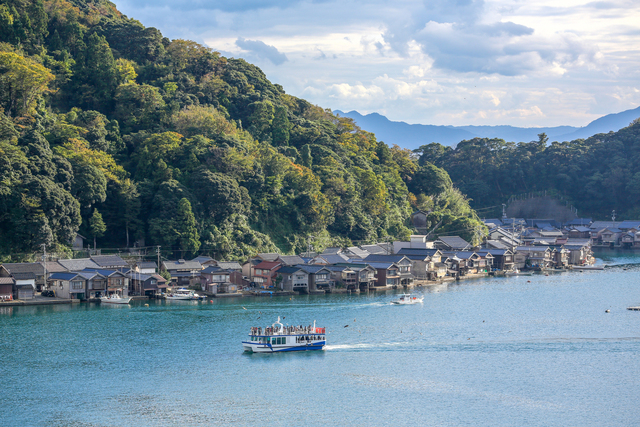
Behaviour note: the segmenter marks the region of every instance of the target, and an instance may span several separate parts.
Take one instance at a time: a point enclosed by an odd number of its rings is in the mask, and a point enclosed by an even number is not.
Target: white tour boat
[[[424,297],[419,297],[413,296],[410,294],[400,294],[399,298],[396,300],[394,300],[390,303],[398,305],[407,305],[411,304],[422,303]]]
[[[326,344],[325,328],[316,327],[314,322],[313,326],[284,326],[280,321],[280,316],[278,320],[270,327],[263,328],[259,327],[252,327],[247,341],[242,342],[243,348],[245,352],[261,353],[267,353],[295,351],[322,350]]]
[[[115,293],[108,296],[104,296],[100,297],[100,299],[101,303],[118,304],[129,304],[129,303],[132,298],[130,297],[123,297]]]
[[[165,299],[170,300],[197,300],[201,298],[195,291],[183,288],[177,289],[169,293],[165,297]]]

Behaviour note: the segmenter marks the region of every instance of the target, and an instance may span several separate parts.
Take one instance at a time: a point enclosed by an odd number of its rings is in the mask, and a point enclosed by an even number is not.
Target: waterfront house
[[[492,255],[493,259],[493,268],[503,271],[509,271],[513,270],[514,266],[514,255],[512,251],[508,249],[481,249],[476,252],[481,256],[485,256],[487,253]]]
[[[621,235],[620,239],[620,243],[623,248],[636,248],[640,247],[640,232],[638,229],[632,228]]]
[[[3,266],[17,279],[15,275],[18,274],[28,273],[33,274],[35,278],[34,281],[35,291],[40,291],[45,283],[44,272],[44,268],[42,263],[4,263]]]
[[[49,289],[53,290],[56,297],[64,299],[85,299],[86,291],[86,284],[87,280],[82,274],[71,272],[59,272],[57,273],[52,273],[47,280]]]
[[[202,270],[202,265],[197,261],[186,261],[183,259],[176,261],[163,261],[162,265],[163,269],[169,273],[171,277],[171,285],[177,287],[187,287],[194,286],[200,282],[200,274]]]
[[[596,236],[596,240],[598,244],[613,247],[617,245],[619,241],[620,236],[622,235],[622,231],[620,229],[612,227],[607,227],[597,232]]]
[[[402,279],[400,273],[400,268],[394,262],[366,262],[369,266],[376,270],[376,278],[375,287],[394,287],[402,286]],[[405,280],[410,280],[406,276]]]
[[[131,285],[130,286],[134,294],[146,296],[155,297],[165,292],[167,287],[166,279],[158,274],[147,274],[130,272],[129,277]]]
[[[427,279],[431,280],[435,279],[437,275],[435,272],[435,264],[440,263],[442,254],[438,249],[401,248],[396,255],[401,255],[406,257],[412,262],[412,274],[418,279]]]
[[[392,262],[397,268],[397,273],[400,278],[398,285],[407,286],[412,284],[415,277],[412,272],[412,261],[404,255],[381,255],[371,254],[363,262],[370,265],[373,262]]]
[[[279,262],[262,261],[253,268],[254,272],[252,279],[256,286],[263,288],[269,288],[273,287],[275,278],[278,270],[283,265]]]
[[[201,282],[202,290],[210,294],[216,294],[223,284],[230,283],[230,272],[221,268],[217,266],[209,266],[201,271]]]
[[[516,268],[521,269],[526,267],[535,268],[550,268],[553,264],[552,252],[550,248],[545,246],[521,246],[516,249],[515,260]]]
[[[443,256],[446,256],[451,263],[452,270],[454,270],[461,276],[468,274],[475,274],[486,271],[490,269],[490,265],[487,265],[488,260],[492,264],[493,257],[488,253],[484,258],[475,252],[471,251],[456,251],[454,252],[442,252]]]
[[[590,239],[569,239],[567,243],[563,247],[569,251],[568,260],[569,264],[578,266],[587,264],[591,261],[592,253],[591,247],[591,243]]]
[[[140,294],[131,287],[128,274],[114,269],[97,269],[87,268],[82,271],[77,273],[88,274],[96,274],[97,276],[87,277],[88,283],[88,287],[91,291],[89,297],[94,298],[99,296],[98,293],[101,295],[108,295],[114,293],[124,296]]]
[[[551,246],[552,254],[551,252],[553,263],[553,267],[558,268],[566,268],[569,263],[569,259],[570,251],[561,245]]]
[[[156,274],[157,270],[157,266],[156,262],[152,261],[138,261],[133,264],[133,269],[137,272],[141,274],[151,275]]]
[[[23,300],[29,300],[35,298],[36,288],[36,277],[34,273],[29,271],[25,272],[13,273],[12,275],[15,281],[15,292],[18,299]]]
[[[572,227],[568,229],[568,237],[571,238],[583,238],[587,239],[591,237],[591,230],[586,226],[572,226]]]
[[[0,264],[0,301],[5,301],[12,300],[18,296],[14,295],[15,289],[15,279],[11,275],[7,268]]]
[[[357,273],[350,266],[346,265],[328,265],[323,267],[330,272],[330,278],[333,282],[335,287],[341,287],[350,290],[354,290],[358,289]]]
[[[278,283],[278,289],[286,291],[297,291],[301,293],[308,293],[309,289],[309,274],[296,266],[284,266],[279,268],[277,272],[278,278],[274,281]]]
[[[318,266],[302,264],[295,266],[308,275],[308,289],[311,293],[317,290],[321,290],[330,291],[334,287],[334,283],[331,279],[331,271],[327,269],[323,266]]]

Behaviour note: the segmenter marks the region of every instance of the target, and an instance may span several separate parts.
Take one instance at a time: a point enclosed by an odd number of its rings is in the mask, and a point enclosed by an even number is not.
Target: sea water
[[[480,279],[412,290],[425,296],[422,305],[392,305],[396,292],[344,295],[211,299],[204,302],[170,301],[132,302],[129,306],[86,304],[0,308],[0,426],[172,426],[263,425],[288,426],[351,425],[494,426],[631,426],[640,422],[640,313],[626,308],[640,303],[640,257],[612,253],[598,256],[613,267],[601,271]],[[280,316],[283,324],[326,326],[328,345],[324,351],[274,354],[243,354],[241,343],[252,326],[269,326]]]

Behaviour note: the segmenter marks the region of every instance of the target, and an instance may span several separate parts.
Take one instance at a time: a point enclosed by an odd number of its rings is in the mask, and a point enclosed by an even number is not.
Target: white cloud
[[[632,0],[601,2],[542,0],[531,2],[516,0],[398,0],[394,2],[379,0],[297,0],[284,2],[273,0],[204,1],[124,0],[117,4],[123,12],[149,26],[157,26],[167,37],[194,39],[226,54],[247,59],[262,68],[270,80],[283,85],[287,92],[327,108],[385,113],[390,119],[418,123],[445,124],[508,124],[522,126],[584,125],[598,116],[637,107],[640,103],[637,86],[640,57],[637,53],[637,41],[640,34],[640,4]]]

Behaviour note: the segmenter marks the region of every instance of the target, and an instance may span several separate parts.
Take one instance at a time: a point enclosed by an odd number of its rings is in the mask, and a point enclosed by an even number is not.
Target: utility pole
[[[612,221],[616,222],[615,221],[616,213],[614,209],[612,212]]]
[[[157,246],[156,252],[157,252],[158,265],[157,266],[158,272],[160,272],[160,246]]]
[[[47,275],[46,256],[46,244],[44,243],[42,244],[43,250],[43,263],[44,269],[43,284],[43,288],[46,287],[47,281]]]

